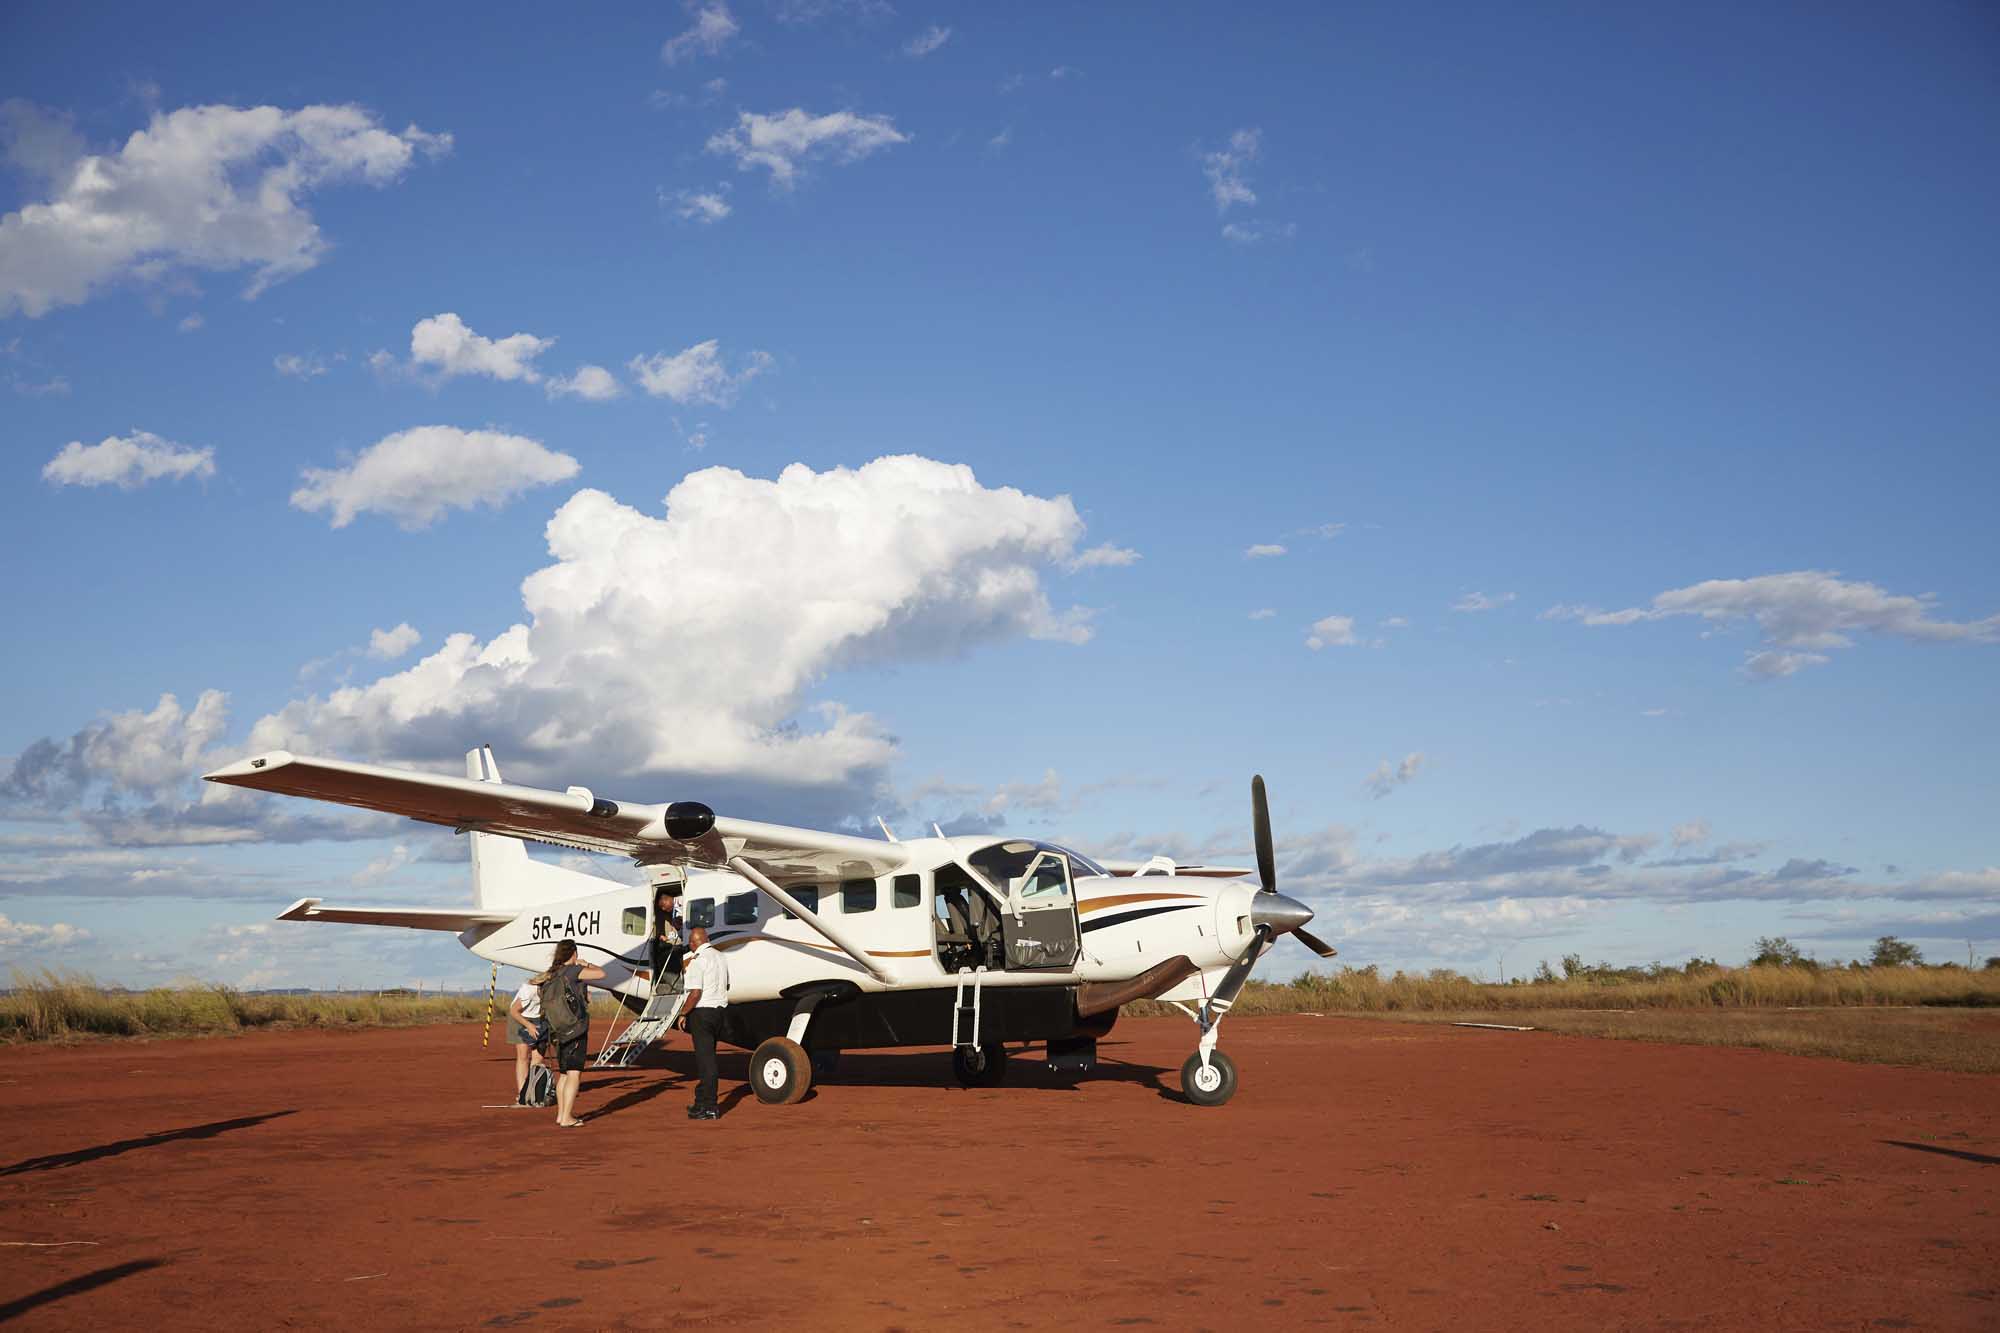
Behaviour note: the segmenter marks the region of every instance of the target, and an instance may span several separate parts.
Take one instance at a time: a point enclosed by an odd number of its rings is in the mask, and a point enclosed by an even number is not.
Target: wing
[[[1252,870],[1242,867],[1176,863],[1164,856],[1157,856],[1146,862],[1098,859],[1098,863],[1106,868],[1112,875],[1123,877],[1153,874],[1168,874],[1181,877],[1231,878],[1249,875]]]
[[[716,816],[699,803],[647,804],[607,801],[578,786],[564,792],[273,751],[228,765],[204,776],[210,781],[355,806],[464,830],[499,834],[583,850],[627,856],[640,863],[721,867],[738,854],[758,864],[778,884],[880,876],[903,868],[909,854],[898,844],[841,834]]]
[[[391,909],[323,907],[319,898],[303,898],[274,919],[284,921],[299,921],[386,926],[461,933],[483,925],[502,925],[514,919],[515,913],[474,911],[462,909]]]

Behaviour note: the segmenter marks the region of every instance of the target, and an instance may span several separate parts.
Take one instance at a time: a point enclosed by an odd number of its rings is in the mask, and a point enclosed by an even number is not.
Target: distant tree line
[[[1927,965],[1915,944],[1887,934],[1877,939],[1867,959],[1821,961],[1806,954],[1786,937],[1759,937],[1745,966],[1791,968],[1808,970],[1925,967],[1964,970],[1964,965],[1952,962]],[[1677,976],[1693,976],[1725,970],[1715,959],[1696,956],[1680,966],[1656,962],[1642,966],[1617,967],[1607,962],[1587,964],[1579,954],[1567,954],[1555,968],[1545,959],[1539,964],[1531,978],[1513,978],[1511,985],[1550,984],[1565,981],[1612,983],[1660,980]],[[2000,971],[2000,955],[1984,959],[1984,970]]]

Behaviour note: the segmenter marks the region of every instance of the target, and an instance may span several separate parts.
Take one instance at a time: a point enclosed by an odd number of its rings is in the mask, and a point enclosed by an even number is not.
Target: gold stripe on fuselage
[[[1080,915],[1088,915],[1097,911],[1137,903],[1174,900],[1202,900],[1208,895],[1183,893],[1136,893],[1098,897],[1080,902],[1078,909]]]

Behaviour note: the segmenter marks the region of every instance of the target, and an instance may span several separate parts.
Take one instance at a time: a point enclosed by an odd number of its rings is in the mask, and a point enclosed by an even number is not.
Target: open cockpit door
[[[1076,903],[1068,859],[1058,851],[1045,850],[1035,857],[1021,876],[1011,878],[1007,888],[1009,900],[1002,925],[1008,969],[1070,968],[1081,948]]]

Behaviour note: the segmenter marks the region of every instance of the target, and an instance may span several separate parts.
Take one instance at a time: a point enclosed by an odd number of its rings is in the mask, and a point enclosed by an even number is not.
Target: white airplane
[[[466,779],[271,751],[207,773],[206,780],[399,814],[472,834],[473,909],[339,908],[302,898],[277,919],[451,930],[478,957],[538,971],[549,964],[556,941],[572,939],[629,1007],[653,1015],[649,948],[652,893],[530,859],[521,839],[620,856],[684,879],[683,916],[730,955],[731,989],[722,1038],[752,1052],[751,1085],[763,1102],[796,1103],[842,1049],[951,1045],[960,1082],[993,1087],[1003,1080],[1009,1042],[1045,1042],[1051,1068],[1085,1072],[1122,1004],[1148,998],[1170,1002],[1196,1021],[1200,1039],[1180,1071],[1184,1095],[1198,1106],[1223,1105],[1238,1089],[1237,1067],[1217,1046],[1219,1026],[1262,953],[1287,932],[1325,958],[1335,951],[1304,929],[1314,911],[1277,891],[1264,782],[1251,781],[1259,888],[1230,867],[1178,866],[1164,857],[1114,870],[1061,846],[1023,838],[969,836],[882,840],[722,817],[701,803],[641,804],[605,800],[578,786],[559,792],[502,783],[490,747],[468,752]]]

